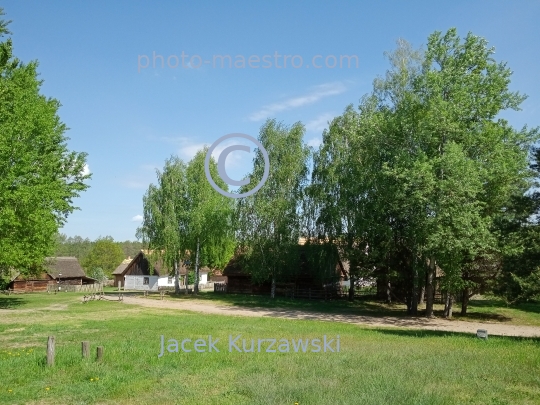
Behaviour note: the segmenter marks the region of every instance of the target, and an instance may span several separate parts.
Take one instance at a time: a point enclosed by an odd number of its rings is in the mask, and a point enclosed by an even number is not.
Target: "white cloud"
[[[91,172],[88,164],[85,164],[83,169],[82,174],[85,176],[90,174]]]
[[[195,156],[198,151],[204,148],[205,144],[201,143],[191,143],[188,141],[183,143],[185,144],[180,148],[178,152],[180,158],[187,162],[191,160]]]
[[[160,137],[159,139],[166,142],[177,145],[179,147],[178,152],[178,156],[187,163],[195,156],[197,152],[201,150],[206,146],[210,146],[209,143],[194,142],[191,138],[185,137]],[[212,156],[217,160],[225,148],[233,145],[244,144],[250,147],[252,153],[255,146],[250,141],[245,141],[240,138],[234,138],[225,141],[216,146],[212,154]],[[241,167],[246,158],[247,152],[239,151],[234,151],[227,156],[226,163],[226,168],[229,169]],[[250,156],[250,161],[254,157]]]
[[[336,115],[329,113],[325,113],[320,115],[316,118],[306,123],[306,130],[316,132],[320,132],[321,134],[323,130],[328,128],[328,122],[331,122],[332,120]]]
[[[134,222],[141,222],[143,220],[143,216],[141,215],[134,215],[136,216],[132,217],[131,221]]]
[[[340,94],[346,91],[346,86],[340,82],[336,82],[334,83],[330,83],[324,84],[314,87],[312,91],[304,95],[287,99],[281,102],[275,103],[264,107],[258,111],[250,115],[249,119],[252,121],[260,121],[269,117],[279,112],[296,108],[315,103],[324,98],[334,95]]]

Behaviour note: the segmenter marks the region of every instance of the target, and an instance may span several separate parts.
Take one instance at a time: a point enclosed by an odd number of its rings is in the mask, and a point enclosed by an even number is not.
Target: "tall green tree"
[[[90,252],[86,255],[81,264],[84,269],[89,272],[99,267],[107,277],[110,277],[115,268],[124,260],[124,254],[120,246],[114,241],[112,237],[108,236],[107,237],[99,238],[94,242]]]
[[[367,264],[367,253],[369,234],[373,224],[370,220],[371,216],[371,200],[368,193],[370,179],[367,175],[367,168],[363,163],[361,146],[365,140],[364,130],[368,127],[365,121],[368,115],[356,112],[352,106],[348,106],[343,114],[332,121],[328,130],[323,131],[323,141],[319,149],[314,155],[314,166],[311,183],[306,192],[306,199],[313,201],[315,210],[311,212],[306,208],[302,214],[308,217],[316,215],[313,237],[317,237],[327,244],[337,246],[341,259],[349,262],[349,300],[354,299],[355,278],[366,274]]]
[[[91,176],[85,172],[86,154],[70,151],[64,134],[67,128],[58,115],[60,104],[57,100],[43,96],[40,92],[42,81],[38,79],[37,60],[25,64],[13,56],[11,38],[0,42],[0,268],[0,272],[15,268],[24,273],[41,266],[46,256],[52,255],[55,247],[54,236],[75,208],[72,200],[89,187],[85,182]],[[7,21],[0,19],[0,37],[9,34]]]
[[[532,185],[532,174],[528,167],[528,153],[531,146],[538,138],[538,130],[515,130],[505,120],[496,118],[500,112],[509,109],[518,110],[525,97],[509,89],[512,72],[504,63],[493,60],[494,48],[490,47],[485,39],[469,33],[462,41],[454,28],[443,34],[437,31],[429,37],[427,49],[421,72],[414,84],[414,93],[418,95],[421,117],[419,129],[425,133],[424,149],[434,163],[433,174],[437,180],[435,192],[432,199],[435,213],[427,246],[431,253],[439,256],[438,260],[445,271],[445,280],[450,297],[459,291],[466,295],[470,294],[471,286],[464,277],[464,268],[478,257],[484,256],[498,249],[492,221],[511,204],[512,196],[523,192]],[[447,314],[451,313],[451,300],[447,306]]]
[[[494,222],[509,206],[512,196],[521,194],[531,186],[532,175],[527,166],[527,155],[531,146],[538,138],[538,130],[515,130],[496,116],[505,109],[518,109],[525,97],[509,90],[511,71],[502,63],[495,62],[492,57],[493,51],[484,39],[470,34],[462,41],[453,28],[444,34],[437,32],[431,35],[425,52],[414,51],[406,42],[400,41],[397,51],[390,55],[391,68],[385,78],[376,80],[373,93],[362,100],[359,113],[348,110],[331,125],[316,156],[313,188],[318,189],[322,208],[318,211],[319,222],[325,226],[325,233],[346,239],[353,235],[358,242],[364,237],[369,247],[368,255],[378,260],[377,267],[397,269],[410,314],[417,314],[419,288],[426,280],[427,304],[426,316],[433,315],[433,277],[437,265],[443,270],[442,287],[447,293],[446,316],[451,317],[453,296],[459,292],[467,296],[477,287],[474,277],[479,275],[479,262],[495,255],[499,248]]]
[[[230,259],[234,251],[234,231],[232,222],[234,209],[234,200],[217,192],[206,179],[204,164],[208,149],[207,146],[196,153],[193,159],[188,163],[187,172],[187,186],[188,194],[186,212],[180,227],[185,231],[192,264],[194,263],[195,278],[194,289],[195,294],[199,292],[200,269],[201,265],[213,268],[223,268]],[[223,190],[228,190],[228,186],[217,174],[217,165],[212,158],[210,164],[210,172],[217,185]]]
[[[301,228],[301,212],[304,189],[307,184],[309,149],[303,142],[305,128],[300,122],[288,127],[274,120],[268,120],[261,128],[258,140],[268,152],[270,163],[269,176],[264,186],[252,195],[241,199],[237,206],[237,227],[240,251],[244,256],[244,264],[255,282],[271,281],[271,297],[274,299],[276,280],[285,274],[299,268],[298,245]],[[262,152],[258,151],[253,163],[250,185],[241,186],[239,193],[247,192],[252,184],[257,184],[262,178],[265,165]]]
[[[540,212],[540,193],[538,189],[521,195],[516,195],[507,210],[497,219],[497,228],[500,234],[500,241],[502,246],[501,269],[494,283],[494,290],[496,294],[504,298],[511,304],[530,301],[540,301],[540,222],[539,218]],[[531,168],[535,173],[537,182],[534,186],[538,187],[540,178],[540,148],[536,147],[532,150]]]
[[[166,160],[163,172],[157,171],[158,185],[151,184],[143,198],[143,221],[137,232],[137,236],[148,246],[151,260],[160,260],[166,268],[174,273],[176,294],[180,293],[179,280],[179,271],[181,266],[187,259],[188,246],[185,230],[181,228],[181,223],[187,215],[186,211],[187,203],[187,184],[186,167],[185,162],[174,156]]]
[[[200,266],[221,267],[231,258],[234,249],[233,232],[231,224],[234,203],[232,199],[223,196],[212,188],[205,177],[204,164],[207,148],[197,152],[197,154],[187,165],[177,157],[171,157],[166,163],[162,173],[158,171],[158,186],[151,185],[143,199],[143,222],[138,231],[138,236],[147,244],[155,260],[161,260],[167,268],[173,269],[175,276],[175,291],[179,293],[178,273],[182,263],[193,263],[195,272],[195,293],[198,292]],[[228,187],[219,177],[215,160],[210,159],[210,171],[216,184],[224,190]]]

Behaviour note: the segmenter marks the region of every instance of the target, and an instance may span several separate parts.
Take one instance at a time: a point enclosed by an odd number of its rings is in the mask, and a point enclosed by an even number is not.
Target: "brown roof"
[[[135,270],[140,275],[149,275],[153,272],[153,275],[161,276],[163,263],[159,261],[152,266],[145,253],[142,249],[122,270],[121,268],[122,264],[115,270],[113,274],[118,275],[122,275],[131,274]]]
[[[121,263],[112,273],[112,275],[121,275],[127,267],[129,263]]]
[[[45,265],[47,273],[54,279],[58,278],[59,274],[61,274],[61,278],[78,278],[80,277],[85,278],[86,276],[84,271],[75,257],[54,257],[50,258],[46,258],[46,263]]]
[[[223,270],[222,275],[224,276],[239,275],[248,276],[247,274],[243,272],[239,262],[240,260],[240,254],[235,254],[230,260]]]
[[[119,275],[123,274],[124,271],[131,262],[133,260],[130,258],[126,259],[124,259],[120,265],[112,272],[112,275]]]
[[[125,275],[131,272],[130,269],[134,266],[137,261],[140,261],[142,266],[142,271],[146,276],[146,273],[150,274],[150,269],[151,265],[148,259],[148,251],[141,250],[134,258],[125,265],[124,264],[125,261],[114,270],[113,275]],[[168,275],[168,272],[166,268],[164,268],[162,260],[158,260],[153,267],[155,275],[164,276]],[[188,266],[182,263],[179,270],[179,275],[185,275],[187,271]],[[212,270],[207,267],[200,267],[200,273],[208,273]]]

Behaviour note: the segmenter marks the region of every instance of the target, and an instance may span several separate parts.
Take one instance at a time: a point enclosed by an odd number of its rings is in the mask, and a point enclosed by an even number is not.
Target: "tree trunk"
[[[391,304],[392,303],[391,292],[391,284],[390,280],[387,281],[386,294],[386,300],[387,304]]]
[[[349,279],[350,284],[349,287],[348,300],[351,301],[355,300],[354,299],[354,276],[350,274]]]
[[[419,295],[419,299],[418,301],[419,305],[423,305],[424,303],[424,299],[426,287],[425,283],[426,282],[422,283],[420,288]]]
[[[462,300],[461,315],[462,316],[466,316],[470,297],[469,292],[470,292],[468,287],[465,287],[462,292],[463,296]]]
[[[275,278],[276,277],[272,276],[271,289],[271,298],[274,299],[275,297],[275,291],[276,287]]]
[[[412,297],[411,298],[411,315],[413,316],[417,316],[418,314],[418,269],[416,265],[416,261],[414,258],[413,267],[413,280],[411,292]]]
[[[197,295],[199,291],[199,238],[197,238],[196,260],[195,263],[195,277],[194,290],[194,294]]]
[[[453,295],[449,292],[447,292],[446,298],[445,309],[444,314],[445,318],[450,319],[452,318],[453,303],[454,299]]]
[[[179,266],[177,262],[174,263],[175,275],[175,281],[174,279],[175,287],[175,294],[179,294],[180,293],[179,276]]]
[[[430,257],[429,261],[429,265],[427,273],[426,292],[426,300],[427,298],[426,307],[426,317],[430,318],[434,317],[433,311],[434,299],[434,284],[433,284],[435,272],[435,261],[434,257]]]

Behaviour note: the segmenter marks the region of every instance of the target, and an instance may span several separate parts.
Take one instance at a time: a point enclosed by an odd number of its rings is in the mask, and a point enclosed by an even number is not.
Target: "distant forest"
[[[138,241],[115,241],[112,237],[108,236],[92,241],[88,238],[84,238],[80,236],[69,237],[63,234],[58,234],[56,237],[56,245],[55,256],[70,256],[75,257],[82,263],[93,247],[98,240],[102,240],[104,239],[112,241],[122,249],[125,260],[129,257],[133,258],[143,247],[143,243]]]

